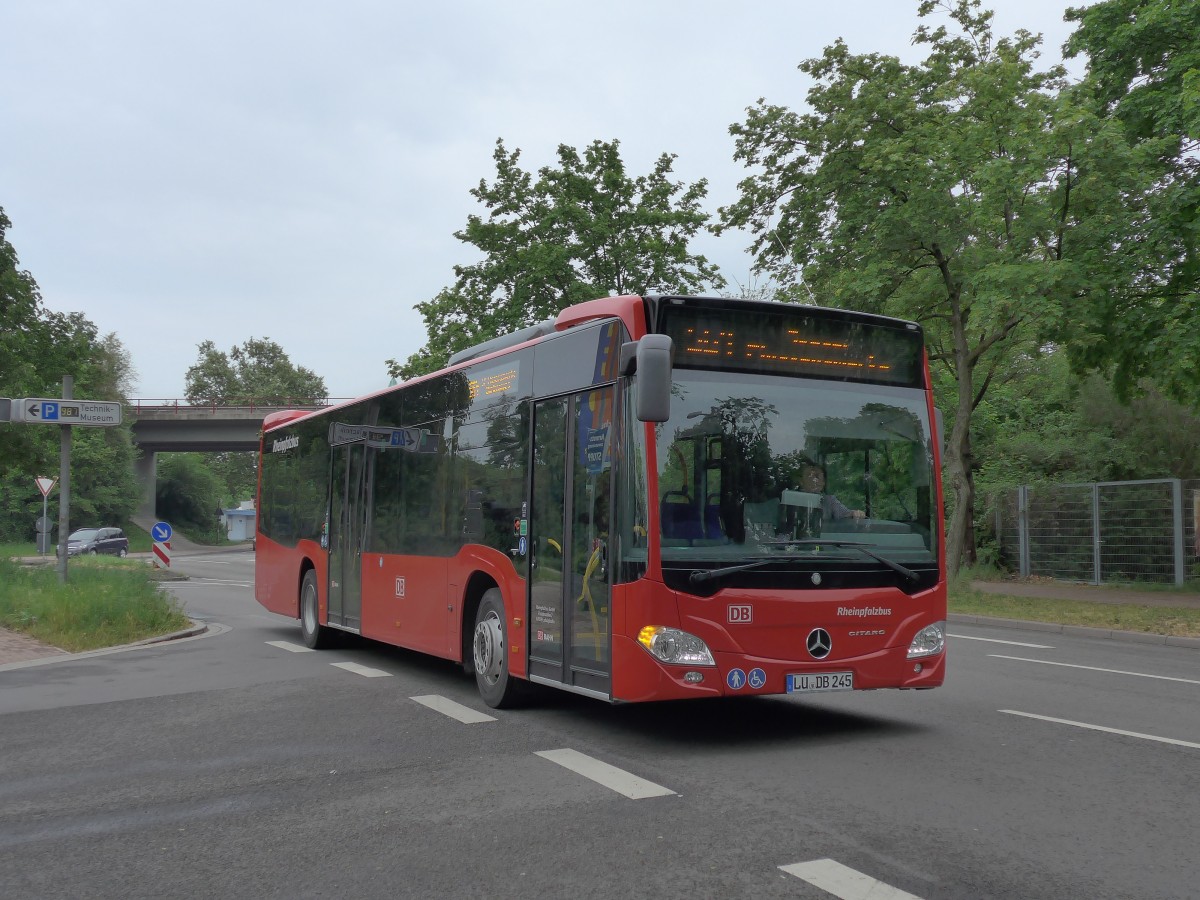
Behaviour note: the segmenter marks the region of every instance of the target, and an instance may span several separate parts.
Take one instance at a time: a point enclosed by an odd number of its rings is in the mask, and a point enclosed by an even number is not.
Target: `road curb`
[[[947,618],[950,623],[1012,628],[1022,630],[1052,633],[1132,643],[1154,644],[1200,650],[1200,638],[1163,635],[1140,632],[1132,632],[1091,627],[1058,624],[1025,620],[950,613]]]
[[[107,649],[119,649],[136,647],[155,644],[199,635],[207,632],[209,627],[206,623],[193,621],[193,625],[188,628],[168,634],[153,637]]]
[[[162,643],[192,639],[211,633],[220,634],[229,630],[227,626],[191,620],[193,624],[188,628],[126,644],[75,653],[59,652],[46,656],[0,664],[0,672],[24,668],[37,667],[60,662],[77,660],[114,654]]]

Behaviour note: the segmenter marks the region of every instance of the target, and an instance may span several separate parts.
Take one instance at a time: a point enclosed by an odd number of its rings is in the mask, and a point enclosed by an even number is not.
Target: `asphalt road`
[[[226,553],[175,560],[193,579],[172,585],[192,616],[210,622],[208,636],[128,651],[0,669],[0,897],[329,897],[982,898],[1195,898],[1200,830],[1200,651],[981,626],[952,626],[948,683],[940,690],[613,707],[567,694],[546,693],[528,710],[487,710],[459,666],[356,640],[330,652],[302,652],[297,624],[263,611],[252,599],[250,553]]]

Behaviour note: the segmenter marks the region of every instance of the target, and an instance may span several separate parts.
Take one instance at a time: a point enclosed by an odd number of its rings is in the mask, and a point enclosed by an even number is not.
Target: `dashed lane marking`
[[[1178,746],[1200,749],[1200,743],[1135,732],[1121,729],[1041,715],[1013,710],[998,710],[1002,713],[1091,730],[1136,738]]]
[[[801,879],[826,892],[844,900],[922,900],[917,896],[898,889],[830,859],[825,858],[778,867],[783,871]]]
[[[1112,674],[1116,674],[1183,683],[1200,685],[1200,680],[1112,669],[1059,662],[993,654],[988,655],[994,658],[1045,665],[1073,668]]]
[[[465,724],[473,724],[492,721],[496,721],[495,717],[482,713],[444,697],[436,695],[413,696],[412,700],[426,707]]]
[[[676,792],[639,777],[574,750],[567,749],[537,751],[536,755],[562,766],[623,795],[631,799],[641,799],[659,796],[675,795]]]
[[[352,662],[339,662],[330,664],[333,666],[368,678],[385,677],[391,677],[392,673],[381,670],[368,667]]]
[[[265,644],[294,653],[311,652],[315,652],[311,648],[285,641],[266,641]]]

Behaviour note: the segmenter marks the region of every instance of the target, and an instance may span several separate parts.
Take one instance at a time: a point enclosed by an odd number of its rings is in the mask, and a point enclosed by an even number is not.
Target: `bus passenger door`
[[[588,690],[606,697],[610,696],[610,571],[607,551],[611,496],[611,460],[613,388],[602,388],[535,404],[530,518],[531,564],[529,584],[530,674],[546,680]]]
[[[361,559],[364,542],[368,500],[366,450],[364,446],[351,444],[333,448],[333,468],[329,548],[329,624],[356,631],[361,628]]]

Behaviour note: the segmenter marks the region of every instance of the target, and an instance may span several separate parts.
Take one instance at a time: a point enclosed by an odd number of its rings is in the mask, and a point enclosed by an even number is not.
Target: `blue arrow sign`
[[[165,542],[171,539],[173,532],[172,526],[163,521],[155,523],[151,530],[151,535],[154,541],[159,542]]]

